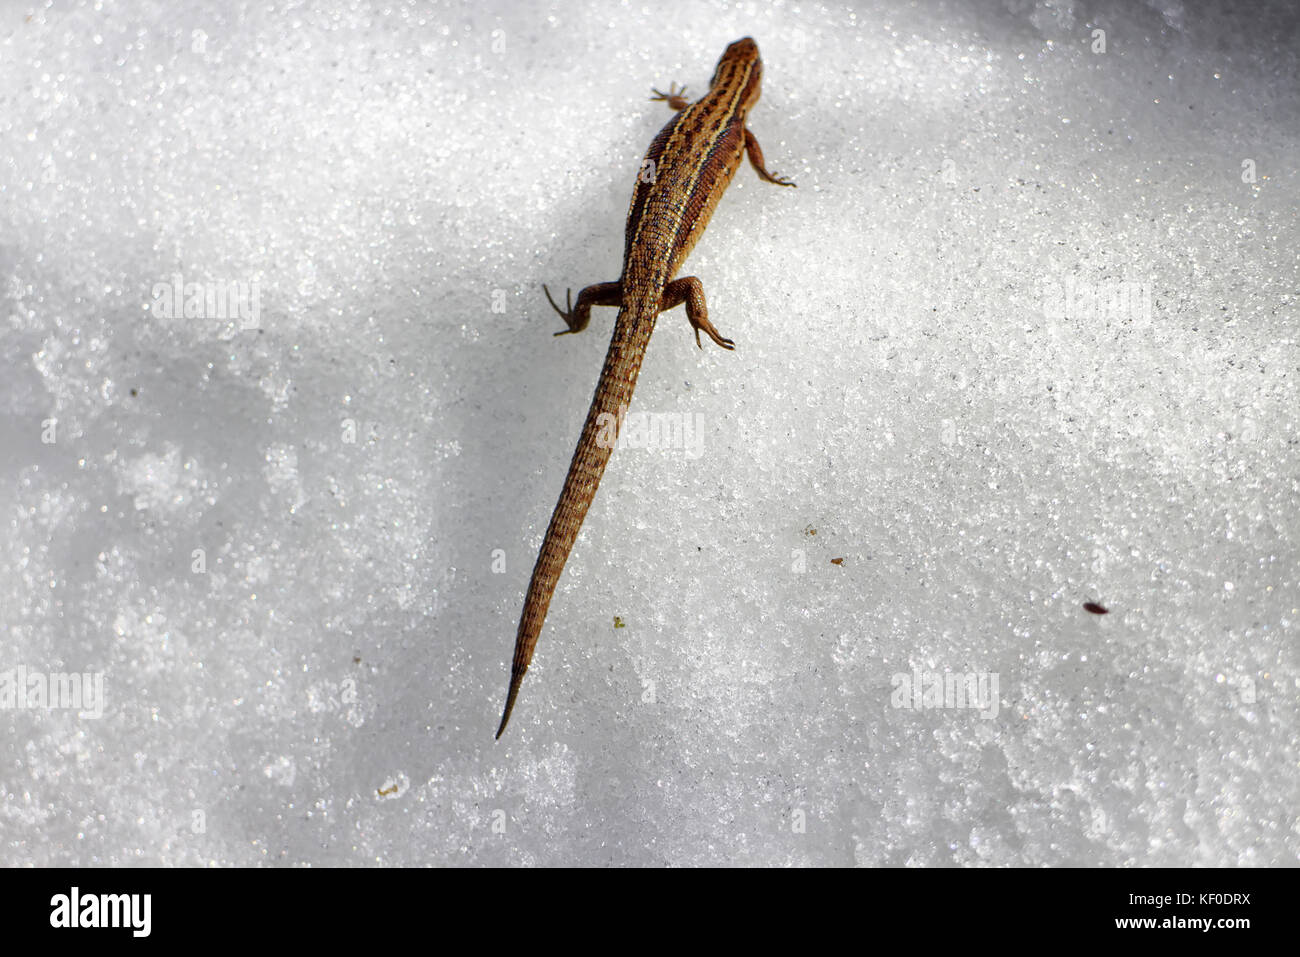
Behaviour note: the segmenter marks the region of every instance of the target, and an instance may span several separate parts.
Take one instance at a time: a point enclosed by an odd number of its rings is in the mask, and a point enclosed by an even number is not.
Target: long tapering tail
[[[517,633],[508,694],[496,739],[500,738],[506,728],[525,674],[529,667],[555,587],[597,490],[613,448],[621,416],[630,401],[658,311],[659,294],[649,295],[645,306],[623,306],[619,312],[606,358],[578,444],[533,570]]]

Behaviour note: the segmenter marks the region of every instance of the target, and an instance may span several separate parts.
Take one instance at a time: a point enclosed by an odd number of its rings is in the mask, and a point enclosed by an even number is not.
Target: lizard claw
[[[571,289],[566,289],[566,310],[561,310],[552,297],[547,286],[543,283],[543,289],[548,301],[552,307],[561,317],[570,328],[552,334],[558,336],[575,332],[574,325],[573,310],[571,294]]]
[[[711,326],[703,330],[708,333],[714,342],[721,347],[727,350],[734,350],[735,346],[733,341],[723,337],[719,334]],[[696,326],[694,330],[698,348],[702,349],[702,343],[700,338],[701,326]]]
[[[693,328],[698,347],[702,350],[701,331],[709,335],[712,340],[719,346],[727,350],[734,350],[735,346],[733,341],[722,336],[704,315],[692,314],[688,309],[688,318]]]

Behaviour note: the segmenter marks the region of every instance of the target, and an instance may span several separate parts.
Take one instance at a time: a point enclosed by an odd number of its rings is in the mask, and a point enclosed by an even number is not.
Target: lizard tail
[[[604,364],[585,423],[531,577],[517,633],[508,695],[496,739],[500,738],[508,722],[522,682],[531,661],[554,590],[597,489],[614,446],[612,442],[630,399],[658,312],[660,293],[647,295],[645,303],[621,307]]]
[[[496,741],[500,739],[507,725],[522,683],[524,672],[512,670],[511,679],[507,699],[499,726],[495,736]]]

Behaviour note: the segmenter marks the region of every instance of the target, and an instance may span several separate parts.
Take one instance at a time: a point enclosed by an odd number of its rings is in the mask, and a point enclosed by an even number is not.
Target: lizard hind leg
[[[718,346],[728,350],[734,350],[734,344],[732,340],[722,337],[709,320],[702,284],[697,277],[684,277],[669,283],[665,288],[661,302],[661,311],[665,311],[685,302],[687,317],[694,331],[698,346],[702,348],[699,332],[704,331]]]
[[[544,283],[543,290],[551,306],[565,321],[568,328],[553,335],[561,335],[580,332],[586,328],[590,321],[590,313],[592,306],[620,306],[622,299],[622,284],[618,281],[589,285],[581,290],[576,305],[572,301],[571,290],[566,290],[566,309],[561,309],[552,297]]]

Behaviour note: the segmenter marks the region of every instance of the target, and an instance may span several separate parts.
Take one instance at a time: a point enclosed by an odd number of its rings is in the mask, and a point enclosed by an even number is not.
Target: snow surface
[[[77,671],[103,680],[103,714],[14,697],[0,711],[0,864],[464,864],[1293,865],[1300,850],[1298,332],[1300,42],[1294,5],[1103,2],[609,4],[189,2],[5,3],[0,13],[0,453],[0,671],[41,681]],[[630,185],[646,146],[670,114],[648,91],[678,81],[700,94],[727,42],[754,35],[765,58],[764,98],[750,118],[771,168],[799,183],[779,190],[742,168],[685,272],[703,279],[713,321],[738,349],[696,348],[681,309],[661,317],[631,411],[685,419],[693,441],[618,449],[560,585],[509,731],[494,741],[524,589],[604,354],[615,311],[598,309],[586,333],[565,337],[540,291],[616,279]],[[948,673],[999,683],[988,708],[912,706],[901,680]],[[214,298],[183,308],[187,282]]]

